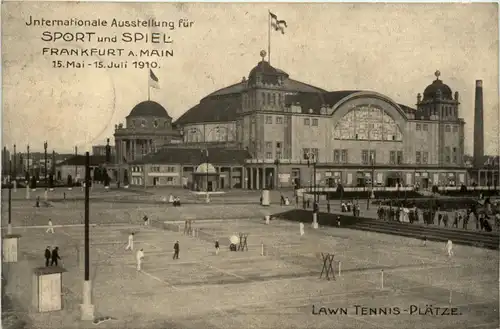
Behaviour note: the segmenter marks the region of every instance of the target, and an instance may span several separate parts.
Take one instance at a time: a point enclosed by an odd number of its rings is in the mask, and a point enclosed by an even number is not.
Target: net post
[[[381,278],[380,276],[381,282],[381,289],[384,289],[384,271],[382,268],[381,273]]]
[[[264,245],[261,241],[261,256],[264,256]]]
[[[340,278],[341,274],[341,266],[342,264],[340,260],[338,263],[338,275]]]
[[[451,307],[452,303],[452,289],[450,289],[449,294],[449,304]]]

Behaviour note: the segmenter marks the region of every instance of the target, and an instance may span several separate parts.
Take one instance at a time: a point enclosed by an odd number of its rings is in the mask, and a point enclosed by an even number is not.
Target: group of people
[[[46,246],[48,247],[45,250],[44,256],[45,258],[45,266],[48,267],[50,262],[50,266],[58,266],[58,260],[62,260],[61,259],[59,255],[59,249],[57,246],[53,249],[51,251],[50,246]]]
[[[145,256],[144,253],[144,249],[142,248],[136,252],[137,271],[141,271],[142,269],[142,263]],[[126,247],[125,248],[126,251],[134,251],[134,241],[135,233],[131,232],[128,237],[128,242]],[[180,249],[179,241],[174,242],[173,253],[173,259],[179,259],[179,255]]]

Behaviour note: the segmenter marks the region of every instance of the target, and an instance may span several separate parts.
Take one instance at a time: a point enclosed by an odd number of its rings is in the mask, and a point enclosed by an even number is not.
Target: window
[[[280,142],[276,142],[276,147],[277,149],[281,149],[282,145],[282,143]]]
[[[272,159],[273,158],[272,153],[273,152],[266,152],[266,159]]]
[[[143,119],[141,122],[141,127],[145,127],[146,125],[146,120]]]
[[[445,131],[447,132],[451,132],[451,127],[448,125],[445,126]]]
[[[376,151],[374,150],[370,150],[369,155],[369,163],[371,164],[375,164],[376,162]]]
[[[422,157],[422,163],[424,164],[428,164],[428,160],[429,156],[428,152],[423,152]]]
[[[282,155],[281,151],[278,151],[277,149],[276,154],[276,158],[278,159],[282,159]]]
[[[311,151],[312,155],[313,153],[314,159],[311,160],[317,161],[319,157],[319,152],[318,148],[312,148]]]
[[[319,119],[316,118],[312,119],[312,126],[318,126],[318,120]]]
[[[169,166],[167,168],[167,172],[171,173],[174,172],[175,172],[175,167]]]
[[[399,165],[403,164],[404,160],[403,162],[403,152],[401,151],[397,151],[397,164]]]
[[[278,94],[278,105],[281,105],[282,103],[282,95],[280,94]]]
[[[416,151],[416,164],[421,164],[421,153],[420,151]]]
[[[271,94],[269,93],[267,93],[267,100],[266,104],[269,105],[271,104]]]
[[[362,150],[362,164],[368,164],[369,162],[369,151],[367,150]]]
[[[451,161],[450,152],[450,147],[445,147],[444,152],[445,158],[445,162],[448,163]]]
[[[390,164],[396,164],[396,151],[390,151]]]
[[[453,132],[456,132],[454,133],[458,132],[458,126],[453,126]]]
[[[428,131],[428,124],[423,124],[423,131]]]
[[[266,116],[266,124],[272,124],[273,122],[273,117],[271,116]]]
[[[341,163],[348,163],[348,153],[346,149],[342,149],[344,150],[341,150]]]
[[[421,130],[421,124],[416,124],[416,130],[419,131]]]
[[[304,121],[304,125],[305,125],[309,126],[310,124],[310,119],[309,118],[305,118]]]
[[[308,148],[303,148],[303,159],[306,160],[307,160],[310,152],[310,149]]]
[[[334,163],[338,164],[339,162],[340,164],[340,150],[334,150]]]
[[[274,143],[270,142],[265,142],[265,148],[268,149],[272,149],[272,144]]]
[[[457,148],[455,147],[453,147],[453,163],[457,163],[458,162],[457,159]]]
[[[283,122],[283,117],[279,116],[277,116],[276,119],[276,124],[282,124]]]
[[[167,182],[168,184],[172,184],[174,182],[173,177],[167,177]]]
[[[272,104],[275,105],[276,105],[276,94],[273,93],[272,96]]]

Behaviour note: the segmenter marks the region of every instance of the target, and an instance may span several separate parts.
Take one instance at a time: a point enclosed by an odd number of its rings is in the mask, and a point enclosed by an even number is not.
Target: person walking
[[[49,219],[48,223],[48,227],[46,231],[46,233],[50,233],[48,232],[54,233],[53,225],[51,219]]]
[[[179,241],[176,241],[174,245],[174,252],[173,259],[179,259],[179,253],[180,249],[179,245]]]
[[[215,249],[216,255],[218,255],[220,248],[219,242],[217,239],[215,242]]]
[[[448,256],[449,257],[453,256],[453,244],[451,240],[448,240],[447,244],[446,245]]]
[[[299,225],[300,232],[300,236],[303,236],[305,233],[304,229],[304,225],[301,221]]]
[[[46,250],[45,248],[44,258],[45,256],[45,266],[48,267],[50,263],[51,255],[51,253],[50,246],[47,246]]]
[[[144,253],[142,247],[141,249],[137,251],[136,255],[137,267],[137,271],[141,271],[141,269],[142,261],[144,257]]]
[[[148,226],[149,224],[149,219],[147,215],[144,215],[143,219],[144,223],[144,226]]]
[[[58,247],[56,247],[52,250],[51,259],[51,266],[58,266],[58,260],[62,260],[61,259],[59,255],[59,251]]]
[[[125,249],[125,250],[129,250],[133,251],[134,239],[133,241],[134,237],[134,233],[133,232],[129,234],[128,239],[128,243],[126,248]]]

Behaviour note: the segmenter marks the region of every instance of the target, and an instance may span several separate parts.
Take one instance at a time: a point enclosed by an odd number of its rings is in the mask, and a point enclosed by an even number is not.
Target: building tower
[[[473,153],[473,161],[474,167],[479,167],[484,165],[484,128],[483,121],[484,117],[483,110],[483,93],[482,80],[476,80],[475,95],[474,121],[474,130]]]

